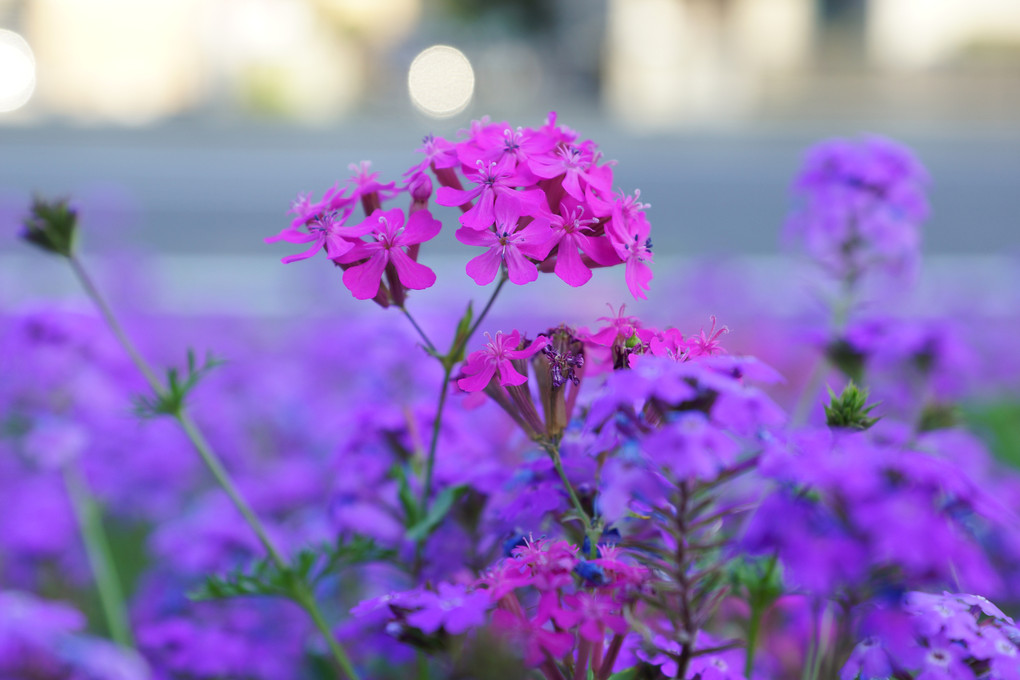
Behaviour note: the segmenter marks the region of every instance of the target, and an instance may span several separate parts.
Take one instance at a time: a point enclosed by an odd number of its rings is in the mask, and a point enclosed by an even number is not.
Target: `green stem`
[[[135,644],[128,620],[124,596],[112,556],[107,536],[102,525],[101,510],[93,496],[84,477],[73,461],[63,467],[65,483],[85,546],[87,555],[111,638],[122,647],[133,648]]]
[[[425,474],[420,500],[421,516],[426,517],[429,499],[431,494],[435,462],[442,422],[442,417],[449,390],[449,383],[452,372],[452,366],[444,366],[444,372],[435,416],[433,422],[429,447],[426,461]]]
[[[464,348],[483,322],[493,305],[499,294],[508,280],[508,274],[504,267],[502,271],[500,280],[482,311],[460,343],[455,347],[451,353],[452,356],[456,356]]]
[[[830,368],[829,360],[823,355],[818,358],[807,379],[795,407],[790,421],[792,426],[797,427],[806,423],[816,399],[818,391]]]
[[[219,458],[214,452],[203,434],[185,410],[182,409],[174,415],[190,441],[217,482],[225,492],[254,532],[268,555],[281,570],[287,568],[287,563],[265,530],[264,526],[238,488]]]
[[[436,456],[443,412],[447,396],[450,378],[454,369],[453,358],[459,355],[488,314],[501,290],[508,279],[508,275],[504,271],[496,287],[479,316],[461,340],[454,345],[446,356],[438,358],[444,369],[444,373],[436,413],[433,423],[431,439],[426,461],[425,474],[420,500],[421,515],[426,517],[428,508],[428,501],[431,495],[435,460]],[[428,339],[408,311],[402,308],[405,314],[418,331],[429,347],[434,350],[434,346]]]
[[[589,540],[589,550],[592,555],[597,549],[597,537],[592,517],[591,519],[581,503],[567,476],[563,467],[558,445],[552,444],[544,446],[549,454],[560,479],[570,498],[572,505],[584,524],[585,535]]]
[[[745,677],[750,678],[752,674],[756,650],[762,618],[770,603],[768,596],[762,598],[759,590],[752,594],[750,600],[751,612],[748,625],[748,633],[746,647],[745,670]],[[777,556],[773,555],[761,580],[763,587],[767,589],[777,562]]]
[[[405,306],[401,306],[400,309],[418,333],[428,350],[434,354],[438,352],[433,342],[429,339],[427,335],[411,314],[406,308]]]
[[[112,310],[108,305],[82,264],[73,254],[68,259],[73,270],[87,294],[98,308],[106,323],[138,369],[154,391],[159,394],[163,394],[163,385],[141,355],[118,321]]]
[[[346,676],[352,680],[359,680],[360,676],[352,664],[347,654],[336,638],[321,612],[312,593],[304,583],[295,589],[294,598],[302,606],[309,615],[327,643],[334,658]]]
[[[174,415],[187,436],[209,470],[247,522],[271,559],[282,572],[290,567],[268,535],[263,525],[236,485],[226,469],[186,410],[182,407]],[[76,257],[72,256],[68,260],[86,292],[100,311],[106,322],[135,365],[157,395],[164,396],[165,389],[151,368],[135,347],[81,263]],[[359,676],[353,668],[347,655],[324,620],[322,614],[310,592],[303,588],[293,594],[296,601],[306,610],[324,636],[336,661],[351,680],[359,680]]]
[[[749,679],[753,670],[755,654],[763,611],[757,607],[753,607],[750,616],[747,639],[744,675]]]

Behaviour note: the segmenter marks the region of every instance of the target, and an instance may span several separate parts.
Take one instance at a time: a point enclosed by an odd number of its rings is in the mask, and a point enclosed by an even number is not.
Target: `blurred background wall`
[[[658,257],[773,254],[788,205],[788,187],[806,146],[829,135],[886,134],[913,146],[934,175],[934,213],[925,239],[928,252],[937,256],[1016,256],[1020,198],[1020,4],[1015,0],[365,0],[0,0],[0,303],[37,284],[13,235],[32,192],[74,195],[92,226],[86,245],[96,250],[131,247],[179,258],[186,272],[203,257],[228,262],[235,277],[269,268],[283,252],[261,243],[284,224],[290,200],[299,192],[323,190],[348,176],[347,164],[369,158],[391,180],[414,162],[419,138],[427,132],[452,135],[480,115],[536,126],[550,109],[617,160],[617,183],[650,203]],[[456,259],[453,239],[448,237],[439,247]]]

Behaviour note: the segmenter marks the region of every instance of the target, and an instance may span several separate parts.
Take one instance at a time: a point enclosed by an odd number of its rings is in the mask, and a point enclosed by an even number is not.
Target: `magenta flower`
[[[554,268],[554,273],[570,286],[578,287],[586,283],[592,276],[591,270],[582,259],[579,250],[583,252],[598,264],[605,265],[617,264],[621,261],[606,239],[600,236],[593,236],[585,232],[593,232],[593,224],[598,224],[598,218],[584,219],[585,207],[579,204],[571,210],[565,202],[560,205],[560,214],[552,216],[551,224],[553,233],[548,243],[550,252],[553,246],[558,246]]]
[[[472,229],[483,230],[495,222],[494,205],[497,196],[508,196],[518,199],[527,214],[534,215],[547,209],[544,193],[538,190],[517,191],[516,187],[522,184],[515,168],[515,162],[513,156],[504,156],[500,161],[487,164],[481,161],[477,163],[478,171],[469,173],[465,171],[465,176],[478,185],[468,190],[460,190],[445,186],[437,190],[436,199],[438,204],[446,206],[461,206],[477,198],[477,202],[460,217],[461,225]]]
[[[521,374],[512,366],[511,359],[528,359],[543,348],[548,340],[541,336],[524,349],[517,349],[521,342],[520,333],[516,330],[506,336],[501,332],[497,332],[495,338],[486,332],[488,342],[485,349],[474,352],[467,358],[463,369],[466,376],[458,380],[458,386],[465,391],[474,392],[483,390],[498,373],[500,385],[521,385],[527,381],[527,377]]]
[[[361,300],[373,298],[378,292],[382,276],[387,267],[392,265],[400,283],[408,289],[421,290],[434,285],[436,277],[432,270],[413,260],[403,248],[422,243],[435,237],[441,229],[441,223],[433,218],[427,209],[412,213],[405,226],[404,212],[398,208],[386,211],[375,210],[369,218],[355,228],[374,235],[375,241],[357,243],[352,249],[335,260],[342,265],[367,260],[346,270],[343,276],[344,283],[356,298]]]
[[[647,299],[645,293],[653,276],[648,263],[652,263],[652,246],[650,236],[650,225],[642,210],[647,206],[638,201],[639,192],[632,197],[625,197],[614,204],[611,221],[607,227],[606,232],[615,251],[625,264],[625,279],[629,290],[635,298]]]
[[[568,633],[549,630],[517,614],[498,608],[494,613],[492,619],[493,628],[521,647],[524,651],[525,663],[534,666],[538,665],[548,658],[560,658],[569,652],[574,644],[574,636]]]
[[[547,222],[538,220],[530,222],[527,226],[519,229],[520,204],[511,196],[498,196],[494,208],[495,228],[481,231],[467,228],[460,228],[456,233],[456,239],[467,245],[488,247],[487,251],[469,261],[466,268],[467,274],[479,285],[486,285],[494,279],[501,265],[505,264],[511,282],[520,285],[536,280],[538,276],[537,266],[528,257],[543,259],[549,250],[543,247],[552,235]]]
[[[382,202],[394,197],[400,193],[401,189],[396,188],[395,181],[387,184],[381,184],[378,180],[379,173],[371,172],[371,162],[362,160],[359,164],[350,164],[349,169],[354,173],[348,181],[352,188],[352,194],[350,198],[352,201],[360,199],[366,214],[370,214],[374,211],[380,209]]]
[[[575,146],[565,146],[560,148],[555,155],[535,157],[529,160],[528,166],[532,173],[540,178],[550,179],[562,176],[562,182],[563,190],[578,201],[585,201],[585,193],[580,183],[583,178],[586,185],[595,181],[601,183],[596,188],[608,193],[611,187],[601,184],[602,177],[597,174],[593,175],[589,174],[589,169],[594,166],[594,154],[582,145],[581,147]]]
[[[267,243],[273,243],[281,240],[297,244],[312,243],[311,248],[300,253],[284,257],[281,261],[286,264],[311,257],[325,247],[329,258],[336,258],[352,249],[355,239],[366,233],[354,227],[345,227],[345,223],[353,211],[352,205],[357,198],[353,196],[346,196],[336,186],[327,191],[322,200],[318,202],[312,202],[309,194],[300,195],[293,203],[289,212],[295,216],[290,225],[275,235],[263,239]]]

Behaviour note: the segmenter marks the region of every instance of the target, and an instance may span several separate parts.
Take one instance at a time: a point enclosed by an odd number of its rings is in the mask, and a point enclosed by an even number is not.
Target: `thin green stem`
[[[427,514],[428,503],[431,494],[435,462],[442,423],[442,417],[449,390],[449,383],[452,372],[452,366],[444,366],[444,372],[438,400],[436,413],[433,422],[429,447],[426,462],[424,480],[419,504],[424,518]]]
[[[807,379],[792,414],[791,425],[796,426],[803,425],[807,420],[815,403],[818,391],[830,368],[829,360],[823,355],[818,358]]]
[[[86,550],[87,555],[111,638],[122,647],[134,648],[135,643],[128,620],[124,596],[112,556],[108,539],[102,524],[101,509],[92,494],[84,477],[73,461],[63,467],[65,484]]]
[[[182,406],[174,415],[206,466],[245,519],[272,560],[281,571],[289,570],[287,562],[270,538],[263,525],[236,485],[226,469],[186,410]],[[165,395],[165,388],[124,331],[116,317],[81,263],[76,257],[70,256],[69,260],[74,271],[86,292],[100,311],[106,322],[135,365],[158,396]],[[360,680],[347,655],[325,622],[313,596],[304,586],[292,593],[294,597],[308,613],[324,636],[336,661],[351,680]]]
[[[154,391],[160,394],[165,390],[154,372],[141,355],[118,321],[112,310],[106,302],[86,270],[78,258],[72,255],[68,259],[73,270],[87,294],[98,308],[106,323],[138,369]]]
[[[509,278],[507,273],[504,267],[499,281],[488,301],[476,320],[462,340],[457,346],[453,348],[451,355],[455,356],[468,345],[467,344],[481,325],[484,320],[491,309],[496,299]]]
[[[751,612],[748,627],[744,675],[750,679],[753,670],[755,654],[763,611],[758,608],[753,608]]]
[[[309,615],[327,643],[334,658],[345,675],[352,680],[359,680],[360,676],[352,664],[345,650],[340,644],[322,614],[311,591],[303,584],[296,589],[295,598]]]
[[[751,594],[750,601],[751,611],[748,626],[748,633],[746,646],[745,669],[745,676],[749,679],[752,675],[754,661],[761,623],[764,614],[770,603],[770,599],[760,597],[761,590]],[[763,587],[767,588],[777,563],[777,556],[773,555],[761,580]]]
[[[218,457],[214,452],[204,436],[187,412],[182,409],[175,417],[210,472],[252,529],[265,550],[277,567],[284,569],[288,564],[267,533],[264,526],[238,488]]]
[[[405,306],[401,306],[400,309],[418,333],[428,350],[432,353],[437,353],[438,351],[433,343]]]
[[[444,369],[444,373],[436,412],[433,423],[431,438],[426,460],[425,473],[420,500],[421,516],[427,515],[429,497],[432,491],[433,475],[443,412],[448,392],[450,378],[454,369],[453,358],[459,355],[488,314],[501,290],[508,279],[508,276],[504,270],[498,283],[484,308],[466,334],[451,349],[445,357],[437,357]],[[408,311],[401,308],[429,347],[434,350],[434,346],[428,339]]]
[[[588,515],[567,476],[563,467],[558,445],[553,444],[543,446],[549,454],[560,479],[570,498],[572,505],[584,524],[584,532],[589,541],[589,550],[593,555],[597,548],[598,537],[596,534],[593,519]]]

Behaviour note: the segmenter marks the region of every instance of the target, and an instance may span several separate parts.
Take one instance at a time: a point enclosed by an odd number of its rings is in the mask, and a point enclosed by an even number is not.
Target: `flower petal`
[[[554,271],[566,284],[575,287],[582,286],[593,277],[591,270],[585,266],[578,252],[575,238],[569,234],[565,234],[560,241]]]
[[[466,272],[478,285],[486,285],[493,281],[499,269],[502,260],[497,247],[492,247],[482,254],[474,258],[467,263]]]
[[[392,248],[389,252],[389,257],[397,271],[400,282],[409,289],[421,290],[431,287],[436,282],[436,275],[430,268],[412,260],[401,248]]]
[[[420,210],[411,214],[402,234],[397,238],[396,243],[400,245],[411,245],[426,242],[438,235],[442,226],[441,222],[433,217],[428,210]]]
[[[364,263],[353,267],[345,271],[343,277],[344,284],[352,293],[355,298],[360,300],[371,299],[377,294],[381,281],[381,277],[388,260],[385,250],[379,250]]]

